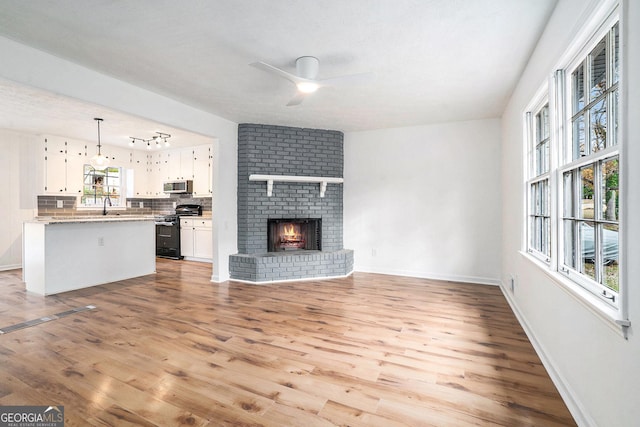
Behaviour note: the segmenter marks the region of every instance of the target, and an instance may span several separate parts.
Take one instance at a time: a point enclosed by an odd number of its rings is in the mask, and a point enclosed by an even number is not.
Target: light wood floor
[[[536,426],[566,426],[575,424],[532,347],[497,287],[358,273],[347,279],[283,283],[259,286],[236,283],[211,284],[210,265],[158,259],[158,274],[46,298],[25,293],[20,271],[0,272],[0,328],[93,303],[96,308],[0,336],[0,405],[65,405],[66,426],[385,426],[462,426],[473,425]]]

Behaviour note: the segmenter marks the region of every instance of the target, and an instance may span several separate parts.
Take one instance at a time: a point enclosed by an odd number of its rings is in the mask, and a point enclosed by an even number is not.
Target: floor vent
[[[94,309],[97,308],[93,305],[89,305],[80,307],[69,310],[48,316],[43,317],[36,319],[27,321],[12,325],[6,327],[0,328],[0,335],[26,328],[38,325],[43,323],[62,318],[68,316],[72,314]]]

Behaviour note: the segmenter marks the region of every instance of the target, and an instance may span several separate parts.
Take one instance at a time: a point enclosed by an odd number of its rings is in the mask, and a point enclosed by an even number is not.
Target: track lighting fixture
[[[133,137],[128,137],[132,140],[129,142],[129,146],[134,147],[136,141],[140,141],[147,144],[147,150],[152,150],[153,147],[150,142],[154,142],[157,149],[161,149],[163,141],[165,147],[171,146],[167,139],[171,138],[171,135],[166,133],[160,132],[155,132],[159,135],[154,136],[149,139],[145,139]]]

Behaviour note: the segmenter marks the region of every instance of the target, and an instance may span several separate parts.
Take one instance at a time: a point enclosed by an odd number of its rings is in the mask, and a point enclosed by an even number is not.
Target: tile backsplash
[[[203,215],[211,215],[212,209],[212,200],[210,197],[204,198],[195,198],[184,195],[171,195],[171,197],[150,199],[146,198],[130,198],[126,200],[131,203],[131,207],[127,207],[125,210],[117,209],[118,215],[161,215],[175,213],[174,204],[197,204],[202,206]],[[91,216],[99,214],[103,208],[88,209],[84,208],[78,211],[77,206],[78,197],[74,196],[51,195],[41,195],[37,197],[38,203],[38,217],[74,216]],[[62,201],[62,208],[58,207],[58,201]]]

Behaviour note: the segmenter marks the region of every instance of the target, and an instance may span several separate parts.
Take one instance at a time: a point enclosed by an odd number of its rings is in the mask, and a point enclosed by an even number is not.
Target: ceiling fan
[[[287,107],[301,104],[306,95],[313,93],[322,87],[352,85],[364,83],[368,82],[373,77],[373,73],[363,73],[340,76],[326,79],[317,79],[319,68],[319,61],[316,57],[310,56],[303,56],[296,59],[296,74],[292,74],[288,72],[263,62],[254,62],[249,65],[287,79],[296,85],[298,91],[294,97],[287,103]]]

